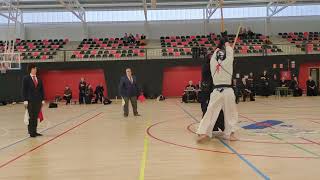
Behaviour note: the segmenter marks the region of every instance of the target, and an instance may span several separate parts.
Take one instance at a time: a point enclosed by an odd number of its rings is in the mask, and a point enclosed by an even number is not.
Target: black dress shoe
[[[37,136],[44,136],[42,134],[38,133],[34,134]]]
[[[35,134],[30,134],[30,137],[33,138],[37,137],[37,135]]]

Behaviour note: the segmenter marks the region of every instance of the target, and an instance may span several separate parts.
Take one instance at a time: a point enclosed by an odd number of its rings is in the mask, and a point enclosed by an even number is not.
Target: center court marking
[[[0,164],[0,169],[7,166],[8,165],[18,160],[28,154],[38,149],[39,149],[49,143],[55,140],[71,131],[91,120],[102,114],[102,112],[99,113],[86,120],[67,130],[52,138],[33,148],[14,158],[2,164]]]
[[[265,174],[261,171],[248,160],[243,156],[240,154],[233,148],[222,140],[219,139],[220,142],[227,148],[234,153],[244,162],[257,174],[262,177],[262,178],[266,180],[270,180],[270,178]],[[185,109],[180,105],[177,104],[177,106],[181,108],[184,112],[188,114],[194,121],[199,122],[199,120],[198,120],[191,114]]]

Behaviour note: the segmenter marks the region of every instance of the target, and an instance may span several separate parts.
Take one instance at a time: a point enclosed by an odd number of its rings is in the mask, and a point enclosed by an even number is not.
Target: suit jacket
[[[23,78],[23,83],[22,94],[24,101],[28,101],[30,103],[38,103],[44,100],[44,91],[43,84],[40,78],[37,77],[38,83],[37,87],[35,87],[34,83],[31,76],[29,75],[28,75]]]
[[[122,76],[124,77],[121,77],[119,85],[119,92],[122,97],[131,97],[138,96],[138,90],[139,92],[138,88],[137,81],[135,76],[132,76],[133,80],[133,82],[132,84],[130,80],[129,80],[127,76]]]

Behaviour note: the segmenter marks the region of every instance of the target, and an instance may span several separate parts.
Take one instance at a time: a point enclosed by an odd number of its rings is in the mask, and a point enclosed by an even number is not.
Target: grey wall
[[[220,21],[212,21],[205,26],[202,20],[197,20],[195,21],[168,21],[150,22],[146,25],[144,22],[116,23],[93,23],[89,24],[89,31],[92,37],[121,36],[126,32],[137,33],[144,33],[151,39],[157,39],[163,35],[175,35],[198,34],[202,34],[208,32],[220,32]],[[60,38],[68,37],[71,40],[78,41],[84,38],[82,25],[75,23],[68,23],[64,24],[26,24],[25,27],[24,33],[21,33],[22,38],[29,39]],[[300,31],[320,31],[320,18],[319,17],[308,17],[284,18],[284,17],[272,19],[270,27],[271,33],[275,34],[279,32]],[[250,27],[253,31],[265,34],[265,19],[250,19],[229,19],[225,21],[225,28],[231,32],[235,33],[239,25],[239,24]],[[0,40],[5,38],[6,27],[0,26]]]

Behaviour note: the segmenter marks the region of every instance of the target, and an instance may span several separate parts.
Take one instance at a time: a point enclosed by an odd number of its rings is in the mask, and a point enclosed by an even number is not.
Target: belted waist
[[[228,84],[222,84],[218,85],[214,85],[213,88],[213,89],[226,88],[232,88],[232,85]]]

